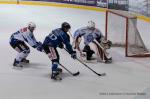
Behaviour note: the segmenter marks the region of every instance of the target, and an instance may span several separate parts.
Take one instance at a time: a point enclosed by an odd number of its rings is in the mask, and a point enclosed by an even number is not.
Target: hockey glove
[[[102,44],[105,49],[110,49],[112,45],[112,42],[109,40],[106,40],[102,41]]]
[[[112,45],[112,43],[109,39],[108,41],[108,46],[111,47]]]
[[[36,49],[41,52],[42,52],[43,48],[43,47],[41,42],[37,42],[37,48]]]
[[[57,46],[62,49],[64,48],[64,47],[63,43],[62,43]]]
[[[43,44],[39,41],[40,42],[35,42],[37,43],[37,47],[38,46]]]
[[[73,51],[71,55],[71,56],[73,59],[77,59],[76,51]]]

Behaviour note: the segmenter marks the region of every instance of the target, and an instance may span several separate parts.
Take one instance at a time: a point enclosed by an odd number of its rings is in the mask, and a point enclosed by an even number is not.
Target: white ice
[[[76,29],[86,25],[88,20],[94,20],[96,23],[98,28],[104,33],[105,27],[105,12],[99,12],[67,8],[61,8],[51,7],[37,6],[15,5],[0,5],[0,99],[150,99],[150,58],[130,58],[124,57],[124,50],[122,49],[118,50],[117,48],[111,50],[111,54],[114,60],[113,64],[93,63],[88,63],[87,65],[99,73],[104,72],[108,74],[104,77],[99,77],[77,61],[70,58],[70,55],[60,48],[59,51],[61,58],[60,62],[73,72],[75,72],[79,70],[81,74],[77,77],[73,77],[64,70],[63,76],[63,80],[60,82],[56,82],[50,79],[50,75],[51,71],[50,66],[51,66],[51,62],[45,54],[39,52],[31,47],[31,52],[28,58],[31,62],[30,64],[25,66],[22,70],[17,70],[12,68],[12,64],[15,57],[17,53],[9,46],[9,38],[11,34],[31,21],[36,22],[37,26],[35,33],[34,33],[38,41],[44,41],[45,36],[49,34],[51,30],[60,27],[61,23],[65,21],[69,22],[71,24],[72,28],[71,32],[73,33]],[[143,21],[139,20],[138,25],[139,31],[146,34],[143,38],[147,46],[150,46],[149,34],[150,30],[150,23]],[[101,95],[106,94],[108,95]]]

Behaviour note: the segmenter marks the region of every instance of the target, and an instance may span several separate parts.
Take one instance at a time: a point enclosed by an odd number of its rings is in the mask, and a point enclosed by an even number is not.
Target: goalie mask
[[[91,21],[88,21],[88,23],[87,27],[90,29],[95,29],[95,22]]]

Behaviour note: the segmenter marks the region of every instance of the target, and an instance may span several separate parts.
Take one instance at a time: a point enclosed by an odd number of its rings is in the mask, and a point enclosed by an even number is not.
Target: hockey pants
[[[10,44],[13,49],[15,49],[18,53],[15,59],[17,59],[15,60],[20,62],[22,59],[26,59],[26,58],[30,52],[30,50],[28,46],[22,41],[15,39],[11,39]]]
[[[53,47],[47,45],[43,45],[43,46],[45,52],[48,56],[52,62],[52,71],[56,71],[58,67],[59,59],[59,55],[57,49]]]

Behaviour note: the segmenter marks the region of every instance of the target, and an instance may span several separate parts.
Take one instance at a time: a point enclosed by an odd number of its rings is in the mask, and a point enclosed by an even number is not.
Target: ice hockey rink
[[[63,81],[54,81],[50,79],[51,69],[50,70],[51,62],[45,54],[34,49],[30,47],[31,52],[28,59],[32,62],[20,70],[12,68],[13,61],[17,53],[10,47],[9,43],[9,39],[10,35],[26,25],[27,23],[31,21],[36,23],[37,27],[34,33],[38,41],[43,41],[46,36],[50,33],[52,29],[59,28],[62,22],[66,21],[70,23],[72,27],[71,31],[72,33],[77,29],[81,27],[86,25],[88,20],[94,20],[96,23],[96,27],[100,29],[104,34],[105,28],[105,12],[99,12],[87,10],[79,9],[67,8],[44,6],[18,5],[12,4],[1,4],[0,7],[0,99],[150,99],[150,58],[130,58],[124,57],[124,51],[121,49],[114,48],[110,51],[113,58],[113,64],[95,63],[85,63],[90,67],[99,73],[105,72],[107,75],[104,77],[99,77],[92,72],[76,60],[71,59],[70,55],[62,49],[58,49],[61,57],[60,62],[70,70],[73,72],[80,71],[80,75],[75,77],[71,76],[69,73],[64,70],[63,77]],[[150,23],[142,20],[138,20],[138,28],[141,34],[143,40],[147,47],[150,48],[150,39],[149,41],[150,33]]]

